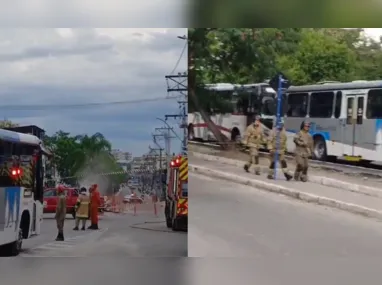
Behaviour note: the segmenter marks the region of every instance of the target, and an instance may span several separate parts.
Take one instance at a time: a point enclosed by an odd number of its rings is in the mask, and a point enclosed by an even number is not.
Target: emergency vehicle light
[[[21,174],[21,169],[19,168],[13,168],[11,171],[11,175],[14,176],[20,176]]]
[[[177,158],[177,159],[171,161],[170,165],[173,167],[178,167],[180,164],[180,159]]]

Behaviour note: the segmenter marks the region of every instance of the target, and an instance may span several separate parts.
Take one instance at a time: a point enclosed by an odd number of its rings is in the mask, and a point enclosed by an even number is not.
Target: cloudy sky
[[[101,132],[113,143],[113,147],[132,152],[135,156],[146,152],[151,141],[151,134],[155,128],[164,125],[155,118],[170,114],[179,113],[177,99],[165,99],[168,95],[165,76],[173,70],[186,42],[176,37],[187,34],[187,29],[67,29],[6,29],[0,30],[0,108],[0,119],[7,119],[23,124],[34,124],[43,127],[49,135],[60,129],[76,134]],[[175,73],[187,71],[187,50],[181,58]],[[81,106],[81,104],[116,102],[126,101],[126,103],[106,104],[91,106]],[[178,140],[173,140],[174,151],[178,151],[180,144]],[[38,105],[35,109],[19,107],[23,105]],[[169,120],[170,124],[176,128],[179,121]],[[63,106],[80,104],[80,106],[64,107]]]

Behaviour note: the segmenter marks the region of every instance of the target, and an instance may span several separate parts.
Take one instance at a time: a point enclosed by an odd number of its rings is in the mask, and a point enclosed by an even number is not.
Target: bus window
[[[8,142],[0,140],[0,187],[6,187],[15,186],[15,182],[11,176],[10,171],[12,167],[11,165],[13,160],[12,159],[12,155],[13,143]]]
[[[312,118],[330,118],[332,115],[333,106],[334,94],[333,92],[318,92],[316,93],[311,93],[310,100],[310,107],[309,116]]]
[[[335,104],[334,114],[335,118],[339,118],[341,114],[342,97],[342,92],[340,91],[338,91],[336,95]]]
[[[366,117],[369,119],[377,119],[382,118],[382,89],[373,89],[368,92],[367,108]]]
[[[349,125],[353,123],[353,113],[354,103],[354,99],[353,97],[349,97],[348,99],[347,97],[347,124],[349,124]]]
[[[287,102],[288,102],[287,116],[290,117],[304,117],[307,115],[308,97],[308,93],[293,93],[295,94],[290,94],[289,93]]]

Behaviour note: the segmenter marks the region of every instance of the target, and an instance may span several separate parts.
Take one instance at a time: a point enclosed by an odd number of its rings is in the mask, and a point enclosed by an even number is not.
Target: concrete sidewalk
[[[382,198],[372,196],[361,193],[310,182],[305,182],[287,181],[280,175],[278,180],[268,180],[265,173],[260,176],[250,173],[246,173],[240,168],[236,166],[209,161],[193,157],[189,157],[189,167],[190,171],[201,174],[227,180],[246,185],[254,186],[260,189],[281,194],[310,203],[314,203],[347,211],[353,213],[375,218],[382,220]]]
[[[351,177],[339,173],[335,173],[327,171],[318,171],[315,169],[310,169],[308,178],[310,182],[326,186],[329,186],[353,192],[361,193],[365,195],[382,198],[382,183],[378,182],[374,180],[362,179],[358,177]],[[191,153],[190,159],[196,159],[201,162],[204,161],[207,163],[208,161],[216,163],[234,166],[242,170],[245,162],[238,160],[198,153]],[[268,170],[268,166],[260,165],[264,174],[266,174]],[[279,175],[278,177],[282,178],[283,176],[280,169],[278,169]],[[294,169],[289,169],[292,171]]]

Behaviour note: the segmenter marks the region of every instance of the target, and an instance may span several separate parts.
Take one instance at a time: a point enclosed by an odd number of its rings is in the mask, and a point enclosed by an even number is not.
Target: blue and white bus
[[[356,81],[344,83],[338,82],[325,82],[312,85],[298,86],[291,86],[286,91],[286,101],[284,105],[284,114],[285,126],[289,137],[288,144],[288,151],[293,152],[295,147],[292,139],[295,133],[299,131],[303,120],[308,119],[311,123],[310,131],[314,139],[314,154],[317,159],[324,160],[331,156],[351,161],[359,161],[382,162],[382,80],[377,81]]]
[[[20,252],[22,245],[22,240],[40,234],[41,226],[43,218],[43,185],[44,169],[43,156],[49,153],[43,148],[41,140],[36,136],[0,129],[0,252],[3,254],[16,255]]]

